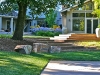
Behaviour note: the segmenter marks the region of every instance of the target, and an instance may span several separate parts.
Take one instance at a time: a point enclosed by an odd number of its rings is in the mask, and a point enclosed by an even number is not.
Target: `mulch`
[[[10,39],[6,38],[8,39],[2,38],[0,38],[0,50],[3,51],[14,51],[14,48],[18,45],[33,45],[33,41],[34,42],[36,41],[33,39],[25,39],[21,41],[19,40],[14,40]]]

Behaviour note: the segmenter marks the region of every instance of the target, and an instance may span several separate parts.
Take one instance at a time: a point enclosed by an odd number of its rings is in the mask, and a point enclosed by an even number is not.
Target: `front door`
[[[7,29],[10,29],[10,22],[11,21],[7,20]]]
[[[98,24],[98,19],[91,18],[93,19],[89,18],[91,19],[86,19],[86,33],[95,33],[95,29],[97,28]]]

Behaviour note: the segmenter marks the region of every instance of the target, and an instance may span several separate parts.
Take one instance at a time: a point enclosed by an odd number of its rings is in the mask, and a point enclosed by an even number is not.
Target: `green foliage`
[[[100,0],[93,0],[94,4],[94,12],[93,10],[92,14],[96,14],[99,19],[100,19]],[[100,24],[98,26],[100,29]]]
[[[43,31],[39,31],[35,33],[37,34],[35,35],[40,36],[44,36],[45,32]]]
[[[14,52],[6,52],[0,51],[0,61],[1,59],[0,64],[0,75],[40,75],[40,74],[44,68],[48,63],[50,60],[65,60],[69,61],[67,60],[72,61],[100,61],[100,51],[93,51],[83,52],[85,51],[79,52],[80,51],[74,52],[67,52],[55,53],[51,54],[45,53],[31,53],[31,55],[25,55]]]
[[[49,31],[37,31],[36,34],[36,36],[46,36],[50,37],[57,36],[61,33],[57,32],[53,32]]]
[[[60,33],[58,32],[54,32],[54,33],[55,36],[59,36]]]
[[[99,23],[98,28],[100,28],[100,24]]]
[[[57,15],[56,11],[55,11],[52,9],[50,9],[48,13],[46,15],[46,19],[45,19],[49,26],[50,27],[51,27],[55,24],[55,20]]]
[[[92,14],[96,14],[99,19],[100,17],[100,9],[95,9],[92,13]]]
[[[17,20],[15,32],[12,38],[12,39],[17,40],[23,40],[23,32],[25,20],[27,8],[29,8],[31,10],[30,14],[33,15],[39,15],[41,12],[46,13],[48,12],[48,8],[54,8],[58,5],[56,4],[69,5],[75,5],[75,1],[77,0],[6,0],[0,4],[0,9],[3,9],[1,10],[0,11],[1,12],[2,11],[4,12],[2,13],[7,12],[16,8],[14,5],[17,5],[18,9],[17,7],[18,11],[18,18],[17,19],[19,20]],[[80,3],[77,4],[81,5],[85,0],[80,0]],[[6,5],[8,6],[5,6]],[[4,10],[6,11],[3,11]]]
[[[100,0],[93,0],[94,4],[94,9],[93,14],[97,14],[97,17],[100,18]]]
[[[84,20],[82,20],[80,21],[80,25],[79,29],[80,31],[84,31]]]
[[[24,55],[19,53],[13,52],[1,52],[0,50],[0,61],[1,59],[0,64],[0,75],[40,75],[41,72],[45,66],[49,61],[48,59],[43,56],[37,54],[37,56],[34,52],[34,55]]]

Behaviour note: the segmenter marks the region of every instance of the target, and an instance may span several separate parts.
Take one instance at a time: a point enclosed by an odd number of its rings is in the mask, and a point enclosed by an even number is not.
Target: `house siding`
[[[95,20],[98,20],[98,24],[100,24],[100,19],[99,21],[96,17],[92,16],[86,16],[87,14],[86,13],[88,13],[88,14],[93,12],[93,6],[92,6],[92,9],[86,10],[88,9],[84,10],[74,10],[78,7],[74,8],[70,9],[71,10],[67,9],[63,11],[62,9],[62,15],[66,12],[67,13],[66,17],[66,21],[65,23],[65,19],[64,17],[66,16],[62,16],[63,19],[64,18],[63,20],[62,18],[63,21],[62,20],[63,24],[63,28],[64,27],[67,27],[68,33],[88,33],[87,30],[88,25],[87,21],[90,20],[91,20],[91,33],[94,33],[95,26],[93,29],[94,24],[96,27],[97,25],[97,23],[95,25],[94,21]],[[75,25],[76,24],[77,26],[77,24],[80,25],[82,25],[80,24],[82,21],[83,19],[84,25],[84,30],[78,29],[80,30],[77,30],[73,29],[73,25]],[[80,17],[82,16],[76,17],[77,16],[73,17],[73,13],[85,13],[85,16],[83,17],[84,16]],[[76,19],[76,21],[79,20],[80,22],[79,23],[75,22]],[[88,6],[89,1],[87,4]],[[89,2],[92,4],[93,5],[93,3]],[[75,24],[72,23],[74,22]],[[82,26],[78,26],[80,27]],[[86,5],[86,4],[85,3],[85,5]],[[95,21],[95,22],[96,22],[97,21]],[[67,26],[65,26],[65,25],[66,25]]]
[[[67,20],[66,18],[67,24],[66,23],[68,31],[69,32],[71,32],[71,26],[72,28],[71,24],[72,22],[71,17],[71,13],[73,12],[68,12],[67,15]]]

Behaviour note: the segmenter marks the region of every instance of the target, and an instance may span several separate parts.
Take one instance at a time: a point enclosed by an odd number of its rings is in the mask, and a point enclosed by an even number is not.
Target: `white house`
[[[93,15],[92,13],[94,9],[93,2],[91,0],[87,0],[86,2],[85,0],[83,7],[80,8],[76,5],[70,8],[63,7],[63,10],[61,11],[62,15],[62,26],[63,28],[67,28],[68,33],[91,33],[91,34],[95,33],[95,30],[97,26],[99,23],[99,21],[96,15]]]

